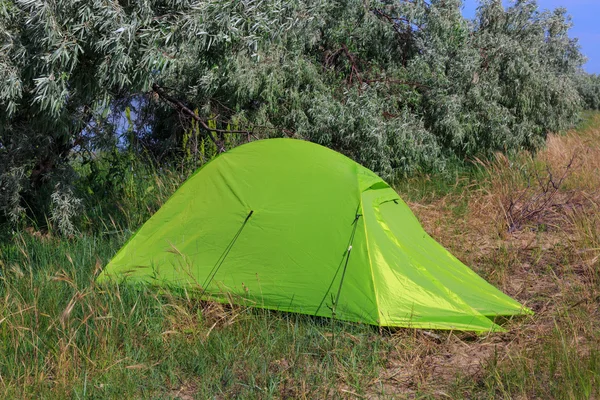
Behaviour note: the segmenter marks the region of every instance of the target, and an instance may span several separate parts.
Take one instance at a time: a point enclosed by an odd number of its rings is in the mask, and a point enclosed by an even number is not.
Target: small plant
[[[11,168],[7,171],[3,173],[0,173],[0,216],[4,215],[13,225],[19,222],[26,210],[21,206],[21,193],[23,189],[24,182],[26,181],[24,168],[20,168]]]
[[[72,236],[77,232],[73,220],[81,209],[81,199],[75,197],[71,189],[69,188],[64,188],[61,184],[57,184],[54,191],[51,196],[51,212],[50,219],[52,223],[54,223],[60,233],[66,236]]]
[[[545,229],[557,218],[564,215],[565,209],[571,209],[578,204],[574,201],[575,192],[564,192],[563,183],[571,171],[575,160],[574,155],[568,163],[559,177],[556,177],[548,164],[543,173],[533,165],[530,173],[526,167],[523,171],[526,184],[524,188],[514,188],[508,194],[504,207],[509,234],[521,229],[525,226],[533,224],[539,229]]]

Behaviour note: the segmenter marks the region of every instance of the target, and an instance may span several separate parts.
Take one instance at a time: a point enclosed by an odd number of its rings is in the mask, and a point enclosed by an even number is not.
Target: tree
[[[506,10],[498,0],[484,0],[474,21],[463,19],[460,0],[362,1],[231,1],[149,0],[142,2],[109,0],[77,1],[2,0],[0,30],[3,40],[0,68],[7,78],[0,85],[0,186],[0,211],[15,221],[25,210],[38,216],[61,208],[51,201],[77,196],[68,184],[77,180],[72,167],[74,157],[93,163],[93,153],[110,149],[118,155],[125,146],[131,154],[149,153],[165,165],[178,157],[192,158],[191,169],[203,161],[198,147],[207,142],[215,152],[255,138],[285,136],[311,140],[342,152],[389,179],[423,171],[443,170],[447,160],[487,156],[496,151],[535,150],[542,145],[547,132],[564,129],[574,122],[581,105],[575,82],[583,61],[576,41],[568,36],[570,21],[564,10],[540,11],[533,0],[519,0]],[[124,135],[118,116],[127,109],[128,130]]]
[[[583,100],[586,109],[593,110],[600,110],[600,76],[596,74],[589,74],[582,72],[576,75],[577,88],[580,95]]]
[[[257,2],[232,2],[215,0],[199,2],[182,0],[124,1],[75,1],[1,0],[0,5],[0,34],[2,38],[0,69],[5,76],[0,86],[0,210],[12,220],[17,220],[28,206],[29,211],[47,212],[52,191],[67,195],[70,190],[64,186],[74,178],[70,162],[74,149],[90,152],[110,145],[115,146],[119,139],[114,137],[115,129],[106,116],[123,99],[149,92],[156,81],[181,76],[192,58],[197,64],[218,65],[225,56],[233,52],[250,53],[256,49],[259,41],[266,37],[275,37],[294,23],[286,20],[285,6],[283,1]]]

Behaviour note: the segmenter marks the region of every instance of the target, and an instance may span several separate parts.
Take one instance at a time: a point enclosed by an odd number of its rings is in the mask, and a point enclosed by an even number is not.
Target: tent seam
[[[364,210],[363,195],[363,191],[360,194],[360,206],[361,212],[363,216],[363,226],[367,255],[373,288],[377,313],[377,324],[382,327],[381,314],[377,289],[373,271],[373,266],[371,256],[371,254],[366,226],[366,222]]]

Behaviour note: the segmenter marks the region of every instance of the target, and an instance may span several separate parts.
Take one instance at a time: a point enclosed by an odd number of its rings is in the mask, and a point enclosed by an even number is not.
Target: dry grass
[[[548,147],[535,156],[523,154],[511,159],[500,155],[493,161],[480,164],[486,181],[470,186],[462,193],[453,193],[425,204],[410,204],[427,231],[463,261],[484,277],[535,311],[535,316],[510,322],[508,334],[481,337],[459,334],[414,335],[399,341],[395,353],[382,376],[390,392],[405,396],[425,392],[439,398],[471,397],[544,398],[549,385],[539,380],[556,378],[565,388],[564,395],[573,398],[599,396],[596,385],[600,384],[598,370],[582,375],[576,370],[598,354],[600,325],[600,115],[596,114],[591,128],[548,137]],[[540,207],[540,211],[511,231],[510,204],[519,209]],[[548,369],[557,360],[575,376],[558,376],[550,371],[542,372],[535,369],[546,363]],[[549,199],[544,185],[551,179],[556,183],[565,176]],[[453,211],[465,203],[464,214],[458,219]],[[568,382],[577,375],[588,382]],[[568,388],[568,384],[586,389],[582,391]],[[520,377],[511,376],[511,372],[519,371]]]

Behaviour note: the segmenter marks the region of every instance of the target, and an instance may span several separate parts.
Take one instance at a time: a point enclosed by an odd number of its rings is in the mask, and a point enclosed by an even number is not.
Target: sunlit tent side
[[[173,195],[122,248],[99,276],[98,281],[119,281],[185,288],[213,301],[234,302],[253,306],[384,326],[481,331],[503,330],[491,320],[495,317],[528,314],[529,310],[491,285],[462,263],[428,235],[405,203],[390,186],[374,173],[341,154],[313,143],[290,139],[268,139],[245,144],[221,155],[198,171],[176,191]]]

